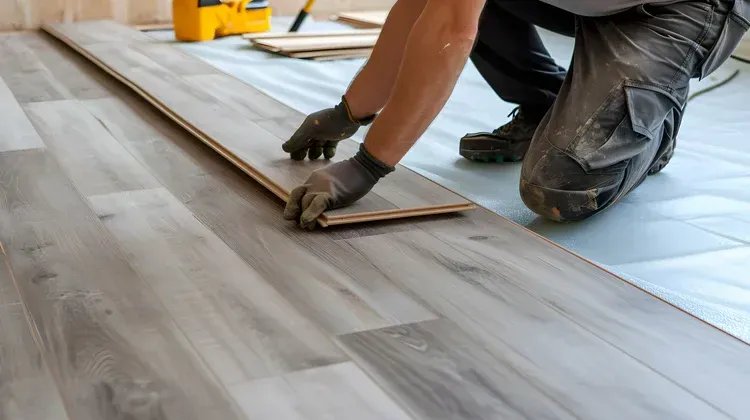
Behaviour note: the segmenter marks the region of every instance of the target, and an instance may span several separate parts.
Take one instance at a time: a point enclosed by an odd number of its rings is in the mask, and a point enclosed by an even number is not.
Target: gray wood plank
[[[518,231],[518,226],[487,211],[478,211],[459,221],[422,224],[422,228],[432,234],[429,243],[443,243],[460,252],[476,272],[464,271],[464,275],[473,279],[489,290],[496,290],[491,279],[502,278],[551,306],[560,313],[648,366],[738,418],[750,411],[750,400],[740,397],[750,380],[749,347],[741,342],[622,280],[534,235],[526,235]]]
[[[249,85],[235,78],[226,75],[214,69],[214,74],[185,77],[186,81],[208,93],[227,106],[239,111],[252,121],[258,121],[266,119],[287,118],[299,118],[299,114],[289,107],[266,95]],[[197,61],[195,57],[185,56],[185,63]]]
[[[407,420],[411,418],[380,389],[354,363],[344,363],[336,365],[287,374],[281,377],[259,380],[235,387],[231,390],[249,418],[255,420],[322,420],[345,419],[370,420]]]
[[[9,186],[0,190],[0,237],[41,342],[44,355],[71,417],[78,420],[153,419],[243,419],[224,387],[219,386],[149,287],[130,266],[114,239],[90,209],[48,152],[36,150],[0,153],[0,185]]]
[[[60,396],[37,346],[33,339],[21,304],[0,307],[0,418],[4,420],[57,420],[68,419]]]
[[[145,190],[88,197],[96,214],[113,234],[135,269],[152,288],[198,352],[225,385],[234,385],[254,379],[278,375],[284,373],[342,362],[349,359],[317,327],[298,313],[261,275],[238,256],[165,189]]]
[[[200,75],[210,75],[220,73],[217,69],[198,59],[193,58],[183,51],[168,44],[164,44],[153,42],[143,43],[133,44],[131,48],[172,73],[181,76],[189,76],[200,77]],[[273,104],[269,102],[266,106],[272,106]],[[284,105],[278,104],[277,107]]]
[[[419,418],[428,419],[572,419],[580,418],[546,391],[522,364],[517,364],[507,358],[489,351],[446,319],[346,335],[339,338],[345,347],[363,367],[374,375],[379,383],[387,384],[391,393]]]
[[[3,125],[0,131],[0,152],[38,148],[45,147],[41,139],[10,90],[4,80],[0,76],[0,113],[3,119]]]
[[[267,192],[190,138],[172,124],[162,119],[157,119],[135,101],[132,105],[121,100],[105,99],[87,102],[86,106],[131,153],[135,156],[203,223],[258,272],[302,313],[328,332],[343,333],[434,319],[434,314],[407,296],[384,276],[373,269],[356,254],[337,244],[332,237],[325,234],[307,234],[280,217],[281,207]]]
[[[693,419],[728,418],[725,413],[702,400],[649,367],[573,322],[501,276],[490,272],[455,249],[426,233],[410,232],[383,235],[346,241],[399,286],[419,297],[440,314],[453,321],[464,331],[508,365],[516,367],[543,394],[551,398],[577,418],[640,419]],[[370,361],[369,373],[384,378],[378,383],[396,392],[393,387],[405,380],[401,375],[410,375],[408,362],[395,369],[383,361]],[[661,349],[676,354],[681,349],[677,344]],[[424,386],[421,376],[416,375],[408,381]],[[414,399],[412,405],[418,406],[424,403]],[[508,382],[507,387],[520,386],[514,382]],[[525,281],[534,281],[534,277],[526,277]],[[734,400],[740,399],[735,389]],[[475,416],[484,414],[469,412]]]
[[[63,86],[71,95],[68,99],[96,99],[103,98],[109,95],[107,88],[119,83],[100,71],[95,65],[68,48],[58,40],[40,31],[17,34],[22,43],[31,50],[39,61],[54,78],[56,82]]]
[[[159,187],[160,185],[143,166],[138,163],[113,137],[101,123],[94,118],[76,99],[28,104],[24,109],[43,140],[58,159],[68,175],[82,194],[91,195]]]
[[[19,103],[24,103],[57,100],[73,97],[67,90],[49,71],[39,60],[31,49],[23,43],[20,34],[0,34],[0,75],[5,81]]]
[[[128,26],[120,24],[110,20],[84,20],[68,26],[68,36],[73,37],[81,42],[82,45],[87,45],[116,42],[127,44],[142,42],[151,42],[153,39],[143,32],[135,30]]]

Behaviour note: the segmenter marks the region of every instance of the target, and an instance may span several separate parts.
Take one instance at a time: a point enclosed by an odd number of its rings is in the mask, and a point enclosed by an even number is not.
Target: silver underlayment
[[[519,164],[478,164],[463,160],[458,154],[459,138],[465,133],[493,129],[504,123],[513,106],[498,99],[470,63],[447,106],[403,163],[431,179],[617,273],[633,283],[746,341],[750,341],[750,134],[750,65],[732,61],[717,72],[717,78],[739,69],[741,73],[728,84],[700,96],[690,103],[680,134],[675,157],[664,172],[652,177],[614,208],[588,221],[575,224],[559,224],[539,219],[522,204],[518,191]],[[245,81],[301,112],[307,113],[336,104],[364,60],[316,62],[282,58],[252,49],[246,41],[234,37],[200,44],[182,44],[184,50]],[[543,35],[551,53],[561,63],[569,62],[573,41],[544,31]],[[308,22],[302,31],[323,31],[343,27],[334,22]],[[284,31],[290,19],[278,18],[273,21],[275,30]],[[170,31],[150,33],[155,37],[169,41],[175,39]]]

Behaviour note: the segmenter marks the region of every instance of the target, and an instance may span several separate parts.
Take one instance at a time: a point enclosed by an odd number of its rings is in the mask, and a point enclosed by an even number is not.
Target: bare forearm
[[[401,68],[399,72],[390,98],[366,137],[365,146],[371,154],[386,164],[393,166],[397,164],[429,126],[448,100],[473,48],[479,17],[485,0],[461,0],[464,6],[458,7],[449,0],[445,1],[430,0],[414,26],[407,42]]]
[[[381,110],[391,94],[400,66],[404,50],[410,31],[424,9],[427,0],[399,0],[393,7],[383,28],[381,34],[369,60],[362,70],[354,79],[345,96],[354,117],[362,118],[375,114]]]

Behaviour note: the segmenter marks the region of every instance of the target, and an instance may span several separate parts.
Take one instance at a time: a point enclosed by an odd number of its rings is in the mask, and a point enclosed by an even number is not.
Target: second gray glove
[[[322,110],[309,115],[290,139],[282,145],[283,150],[296,160],[302,160],[307,156],[311,159],[318,159],[322,154],[328,160],[335,155],[338,142],[349,138],[355,134],[361,126],[370,124],[374,119],[374,115],[362,120],[356,120],[351,116],[351,112],[345,98],[342,96],[342,102],[333,108]]]
[[[324,211],[350,205],[365,196],[376,184],[379,180],[395,169],[381,162],[373,156],[361,145],[358,153],[352,158],[329,165],[312,173],[304,184],[294,189],[291,193],[284,212],[284,217],[289,220],[298,220],[303,228],[311,229],[315,227],[317,219]]]

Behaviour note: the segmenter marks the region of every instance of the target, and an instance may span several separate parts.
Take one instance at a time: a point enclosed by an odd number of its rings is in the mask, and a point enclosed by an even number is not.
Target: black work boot
[[[506,161],[513,162],[521,161],[525,156],[535,132],[546,112],[530,112],[521,107],[517,107],[508,115],[513,119],[508,123],[491,132],[469,133],[460,140],[460,155],[469,160],[485,162],[502,162]]]

